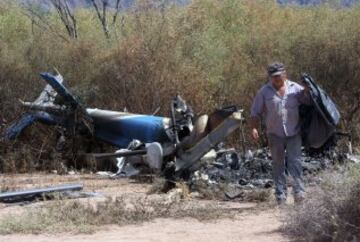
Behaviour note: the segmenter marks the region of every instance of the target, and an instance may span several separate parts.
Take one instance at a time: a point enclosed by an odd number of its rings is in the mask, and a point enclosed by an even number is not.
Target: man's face
[[[284,83],[286,80],[286,73],[282,73],[282,74],[274,76],[271,76],[271,82],[273,86],[277,89],[281,88],[284,84]]]

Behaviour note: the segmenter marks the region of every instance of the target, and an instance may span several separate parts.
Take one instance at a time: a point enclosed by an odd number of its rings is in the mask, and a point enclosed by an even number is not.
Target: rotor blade
[[[69,104],[74,108],[78,106],[79,104],[78,100],[76,98],[62,83],[63,78],[62,77],[60,74],[56,75],[56,76],[49,73],[40,73],[41,77],[61,96],[65,102]]]

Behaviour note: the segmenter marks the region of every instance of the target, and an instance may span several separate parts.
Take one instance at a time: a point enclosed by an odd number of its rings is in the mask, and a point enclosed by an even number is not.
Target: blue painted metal
[[[317,110],[328,124],[335,126],[339,124],[341,117],[340,113],[336,105],[329,95],[321,88],[316,84],[314,80],[311,76],[307,74],[302,74],[302,78],[305,83],[309,88],[312,100],[313,100],[314,105]]]
[[[62,97],[64,102],[68,105],[69,105],[73,108],[76,108],[79,104],[78,100],[74,97],[68,89],[61,83],[60,78],[63,78],[59,75],[55,76],[49,73],[41,73],[40,76]]]
[[[165,118],[156,116],[144,115],[137,115],[110,111],[102,110],[95,110],[95,112],[90,112],[89,115],[92,119],[94,126],[94,133],[95,137],[118,147],[123,148],[127,147],[130,142],[135,139],[139,140],[144,143],[155,142],[168,142],[169,139],[165,131],[164,122]],[[49,112],[39,111],[32,111],[27,113],[17,122],[6,131],[5,137],[8,139],[14,139],[21,134],[21,132],[35,122],[39,121],[40,122],[51,125],[58,125],[66,127],[73,125],[72,116],[64,114],[63,116]],[[81,106],[76,97],[72,95],[70,91],[62,84],[62,75],[54,75],[47,73],[40,73],[41,77],[55,90],[62,99],[62,103],[71,110]]]
[[[66,124],[65,120],[63,118],[55,116],[45,112],[36,112],[32,113],[27,113],[22,116],[20,120],[19,120],[8,128],[5,132],[5,138],[11,140],[12,140],[18,137],[23,131],[24,130],[35,122],[39,121],[40,122],[49,125],[58,125],[65,126]]]
[[[112,116],[108,117],[92,117],[94,122],[94,126],[95,136],[100,139],[116,146],[124,148],[128,146],[128,145],[132,140],[136,139],[144,143],[157,142],[163,143],[164,142],[169,142],[169,139],[165,131],[164,124],[164,117],[141,115],[134,115],[130,114],[128,115],[123,115],[115,117]]]
[[[37,120],[36,116],[35,116],[32,114],[26,113],[28,114],[23,115],[20,120],[19,120],[8,128],[5,132],[5,138],[11,140],[15,139],[16,137],[20,135],[22,131],[32,124]]]

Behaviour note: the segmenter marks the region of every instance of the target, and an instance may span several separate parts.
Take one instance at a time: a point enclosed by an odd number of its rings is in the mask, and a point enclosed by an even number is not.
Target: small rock
[[[167,194],[166,200],[168,203],[177,202],[181,200],[183,194],[183,190],[179,188],[175,188],[175,189],[170,190]]]
[[[200,176],[202,180],[207,181],[209,180],[209,176],[206,174],[201,174],[201,176]]]
[[[75,175],[76,173],[76,172],[72,170],[73,171],[69,171],[68,174],[69,175]]]
[[[190,197],[194,199],[198,199],[202,197],[200,193],[198,192],[191,192],[190,195]]]

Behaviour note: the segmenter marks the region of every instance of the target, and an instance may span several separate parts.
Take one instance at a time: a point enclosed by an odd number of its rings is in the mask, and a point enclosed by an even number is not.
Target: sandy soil
[[[0,236],[0,242],[37,241],[35,242],[55,241],[120,241],[124,242],[129,241],[195,241],[199,242],[204,241],[208,242],[215,241],[290,241],[279,232],[281,225],[280,217],[281,211],[273,206],[267,206],[251,203],[220,202],[221,206],[239,211],[234,219],[221,219],[216,221],[206,222],[200,222],[195,219],[188,218],[176,219],[157,219],[154,221],[136,225],[129,225],[120,227],[115,225],[101,227],[95,234],[61,234],[53,235],[49,234],[33,235],[22,235],[16,234],[12,235]],[[45,186],[50,184],[69,183],[80,182],[84,184],[84,190],[98,192],[108,195],[113,195],[129,194],[129,196],[143,195],[147,192],[151,185],[149,184],[136,182],[126,179],[118,180],[98,179],[91,175],[82,176],[78,175],[68,176],[46,175],[36,174],[34,175],[21,175],[0,177],[0,181],[3,187],[14,188],[23,188]],[[7,213],[15,213],[29,206],[36,206],[36,204],[24,206],[8,206],[0,205],[0,217]],[[210,201],[197,201],[200,202],[212,202]]]

